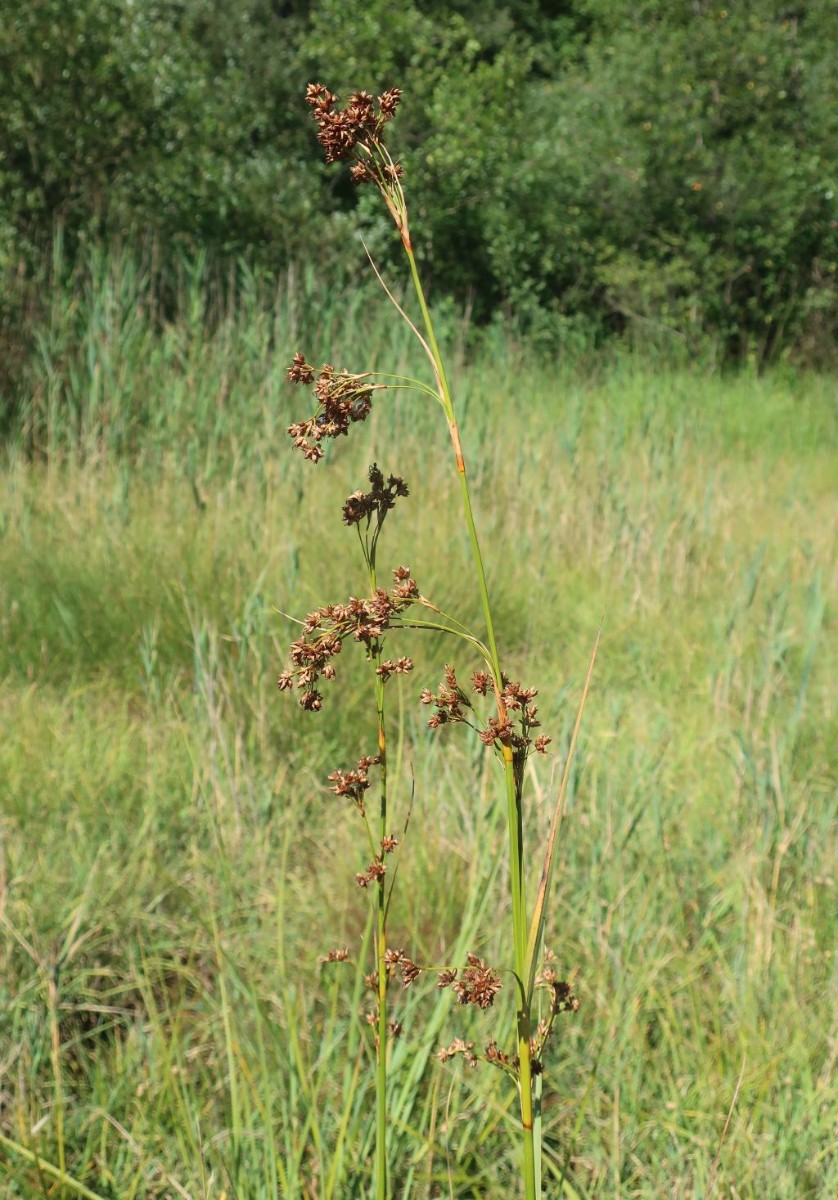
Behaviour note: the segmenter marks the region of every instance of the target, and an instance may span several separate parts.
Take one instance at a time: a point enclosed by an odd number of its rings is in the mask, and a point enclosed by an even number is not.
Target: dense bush
[[[838,38],[838,12],[831,0],[813,0],[804,7],[773,0],[730,6],[619,0],[512,0],[506,4],[326,0],[292,3],[240,0],[231,5],[184,0],[6,0],[0,34],[0,271],[4,279],[5,371],[14,359],[13,335],[36,320],[39,283],[57,224],[70,260],[83,242],[156,240],[164,262],[174,252],[208,251],[220,261],[239,255],[275,274],[297,261],[356,261],[358,231],[379,259],[388,260],[391,235],[374,205],[343,178],[323,175],[301,97],[307,79],[320,78],[336,90],[400,85],[408,95],[394,134],[403,150],[414,211],[422,212],[424,266],[437,290],[471,306],[478,322],[514,311],[523,326],[550,339],[595,338],[624,331],[691,347],[710,338],[728,355],[768,360],[789,349],[811,359],[825,356],[838,321],[838,165],[838,108],[832,50]]]

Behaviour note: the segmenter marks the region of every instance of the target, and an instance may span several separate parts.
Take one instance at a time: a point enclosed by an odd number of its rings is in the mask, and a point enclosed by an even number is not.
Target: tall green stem
[[[535,1200],[535,1151],[533,1133],[533,1105],[530,1039],[531,1031],[531,998],[527,992],[527,947],[528,929],[523,861],[523,829],[521,795],[516,781],[511,747],[503,746],[510,857],[510,880],[515,970],[519,992],[517,1019],[520,1101],[523,1139],[523,1171],[525,1200]],[[432,320],[409,240],[404,242],[430,348],[433,357],[441,401],[447,418],[460,481],[461,494],[486,628],[500,717],[506,715],[502,697],[503,680],[484,565],[474,519],[463,452],[452,399]]]
[[[386,900],[385,877],[377,882],[377,943],[378,977],[378,1043],[377,1066],[377,1192],[378,1200],[387,1200],[388,1194],[386,1141],[387,1123],[387,969],[385,961],[386,948]],[[387,835],[387,769],[384,715],[383,684],[377,676],[377,703],[381,790],[380,795],[380,828],[381,840]],[[380,651],[377,656],[380,661]]]
[[[377,881],[376,903],[377,935],[376,941],[378,986],[377,1066],[376,1075],[376,1200],[388,1200],[387,1150],[387,971],[385,956],[387,947],[386,934],[386,876]],[[381,676],[376,672],[375,679],[378,749],[380,764],[379,844],[387,836],[387,762],[384,699],[384,686]],[[375,594],[376,584],[375,552],[374,548],[368,562],[371,593]],[[376,667],[381,664],[382,652],[380,645],[373,654]]]

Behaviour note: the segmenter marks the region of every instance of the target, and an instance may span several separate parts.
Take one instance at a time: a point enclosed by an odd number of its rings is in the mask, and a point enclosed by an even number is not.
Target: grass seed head
[[[345,108],[337,107],[338,97],[322,84],[312,83],[307,86],[306,99],[312,109],[312,115],[318,127],[318,140],[323,148],[327,164],[354,157],[353,178],[357,182],[377,179],[369,159],[374,159],[382,144],[382,132],[385,124],[394,116],[401,97],[401,90],[393,87],[375,98],[363,90],[352,94]],[[391,164],[397,171],[400,164]]]
[[[395,507],[396,498],[409,496],[409,489],[403,478],[391,474],[386,480],[375,462],[369,469],[370,490],[366,493],[359,489],[348,497],[343,508],[343,522],[348,526],[356,525],[365,520],[369,527],[374,514],[380,527],[387,513]]]
[[[325,956],[320,956],[318,961],[322,964],[341,963],[349,961],[349,952],[347,947],[330,949]]]
[[[317,405],[314,415],[301,422],[292,423],[287,430],[294,443],[308,460],[317,463],[323,456],[321,441],[347,435],[351,424],[366,420],[372,407],[372,393],[385,385],[369,383],[369,375],[351,373],[346,370],[338,371],[330,364],[323,364],[318,373],[298,351],[287,371],[288,382],[304,386],[313,385],[313,392]]]
[[[498,973],[475,954],[467,955],[468,966],[461,972],[460,978],[452,984],[460,1004],[471,1004],[483,1009],[491,1007],[502,986]]]

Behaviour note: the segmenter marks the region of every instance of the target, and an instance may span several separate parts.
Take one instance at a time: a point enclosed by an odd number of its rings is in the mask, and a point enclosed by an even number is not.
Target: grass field
[[[370,929],[353,875],[366,861],[350,817],[324,788],[327,773],[369,751],[374,729],[362,663],[341,662],[341,687],[312,718],[274,688],[294,628],[284,617],[362,589],[364,569],[339,509],[373,460],[407,477],[412,494],[387,524],[382,559],[410,565],[427,596],[478,623],[440,418],[432,405],[386,401],[316,469],[295,460],[282,430],[301,414],[281,378],[292,349],[358,369],[411,367],[411,350],[356,304],[319,316],[296,310],[292,289],[269,306],[247,302],[208,329],[197,282],[174,323],[153,329],[138,280],[105,267],[87,295],[57,300],[31,368],[29,413],[6,450],[0,505],[0,1190],[4,1197],[202,1198],[366,1197],[374,1128],[373,1075],[358,968],[320,966],[317,956],[345,943],[359,960]],[[669,369],[639,356],[568,369],[500,344],[458,361],[455,380],[504,658],[534,685],[555,753],[539,766],[527,836],[537,858],[597,628],[606,619],[562,836],[549,942],[583,1002],[548,1060],[544,1102],[549,1196],[833,1200],[838,1193],[838,414],[835,380],[783,372],[761,378]],[[394,901],[391,941],[424,962],[460,962],[468,949],[500,962],[506,922],[504,807],[494,763],[459,730],[430,737],[416,696],[437,681],[451,648],[435,639],[399,648],[418,664],[399,691],[394,794],[403,814],[413,805]],[[395,1196],[504,1197],[514,1193],[514,1098],[499,1073],[437,1062],[435,1051],[458,1035],[489,1041],[498,1017],[458,1008],[421,981],[399,1003],[405,1031],[391,1066]]]

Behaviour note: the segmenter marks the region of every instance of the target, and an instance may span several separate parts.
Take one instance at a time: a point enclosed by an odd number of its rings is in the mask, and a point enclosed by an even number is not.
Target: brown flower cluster
[[[373,883],[383,880],[386,873],[386,867],[380,860],[378,855],[372,862],[363,872],[356,873],[355,878],[356,882],[360,888],[365,889]]]
[[[485,1050],[485,1058],[487,1062],[500,1067],[505,1070],[512,1070],[514,1062],[508,1053],[500,1051],[495,1041],[491,1041],[487,1046]]]
[[[372,863],[362,872],[356,874],[355,879],[359,887],[366,889],[371,883],[382,881],[386,873],[386,866],[383,860],[386,855],[392,853],[399,844],[398,839],[391,835],[387,835],[380,841],[381,852],[375,856]]]
[[[349,959],[349,952],[347,947],[330,949],[325,956],[320,956],[318,961],[322,964],[338,963],[347,962]]]
[[[501,741],[519,751],[525,749],[530,745],[529,731],[542,723],[538,719],[538,709],[531,702],[538,694],[538,688],[526,688],[515,682],[504,671],[503,678],[503,689],[500,696],[507,714],[516,712],[520,732],[515,732],[513,722],[508,719],[489,721],[489,728],[480,735],[488,747]],[[472,676],[473,689],[484,697],[491,684],[491,678],[482,670]],[[538,737],[534,746],[542,755],[550,741],[549,737]]]
[[[446,1062],[457,1056],[462,1056],[469,1066],[475,1066],[478,1060],[474,1052],[474,1042],[467,1043],[460,1039],[456,1039],[447,1047],[443,1047],[437,1052],[437,1056],[441,1062]]]
[[[422,972],[422,968],[410,959],[403,951],[395,949],[389,949],[385,952],[384,960],[390,974],[397,969],[401,974],[404,988],[408,988]]]
[[[352,94],[346,107],[342,109],[337,107],[337,97],[321,84],[314,83],[307,86],[306,99],[312,108],[312,114],[318,126],[318,139],[324,150],[327,163],[353,158],[352,177],[356,183],[371,181],[378,183],[393,182],[402,176],[400,164],[394,163],[382,151],[381,137],[384,125],[393,117],[400,101],[401,91],[397,88],[389,89],[374,99],[369,93],[361,90]]]
[[[397,1040],[403,1033],[403,1024],[394,1018],[390,1018],[387,1023],[387,1028],[390,1036]],[[377,1006],[366,1014],[366,1020],[369,1025],[375,1027],[378,1023],[378,1011]],[[369,976],[366,976],[364,981],[371,990],[377,991],[378,983],[378,974],[376,972]],[[375,1038],[375,1044],[377,1050],[378,1048],[378,1035],[376,1031]]]
[[[503,687],[500,697],[507,715],[505,719],[493,718],[488,723],[488,727],[480,735],[485,744],[492,745],[498,743],[510,745],[517,751],[527,751],[532,742],[529,736],[530,731],[540,725],[537,715],[537,708],[530,703],[538,694],[536,688],[524,688],[520,683],[513,681],[504,673],[502,677]],[[485,696],[491,684],[491,678],[484,672],[474,674],[472,681],[475,691]],[[541,735],[534,741],[535,749],[544,754],[551,739]],[[517,715],[518,732],[509,716],[510,712]]]
[[[503,987],[497,972],[476,955],[468,954],[467,958],[468,966],[459,973],[455,971],[440,972],[438,987],[452,986],[460,1004],[472,1004],[483,1009],[491,1007],[497,994]]]
[[[468,719],[463,709],[471,709],[471,703],[468,697],[459,686],[454,669],[447,664],[444,669],[444,678],[436,694],[425,688],[420,695],[420,702],[424,705],[434,705],[437,711],[430,717],[427,723],[429,728],[436,728],[447,723],[466,722]]]
[[[375,463],[369,468],[370,491],[365,493],[361,490],[354,491],[347,499],[343,508],[343,522],[348,526],[357,525],[365,518],[368,526],[374,513],[377,518],[377,525],[381,525],[387,512],[394,508],[397,497],[405,497],[409,495],[409,490],[405,482],[401,477],[390,475],[386,481],[379,467]]]
[[[577,1012],[581,1004],[574,993],[570,983],[559,978],[555,968],[551,965],[556,956],[548,949],[545,953],[545,966],[536,979],[536,986],[550,990],[552,994],[550,1012],[548,1018],[539,1022],[535,1034],[530,1040],[532,1074],[543,1073],[543,1053],[552,1033],[556,1017],[565,1012]]]
[[[347,434],[350,424],[365,420],[371,409],[373,391],[381,389],[384,385],[367,383],[369,375],[357,375],[344,370],[339,372],[329,364],[324,364],[317,374],[301,353],[296,353],[286,375],[290,382],[306,386],[313,384],[313,390],[318,406],[314,416],[304,421],[291,424],[287,431],[307,459],[315,463],[323,457],[323,451],[319,443],[326,438],[335,438]]]
[[[501,694],[504,716],[490,717],[485,728],[479,731],[479,737],[486,746],[507,745],[513,748],[520,769],[532,745],[538,753],[545,753],[551,738],[543,735],[533,739],[529,736],[532,729],[540,725],[537,715],[537,708],[531,702],[537,694],[537,689],[523,687],[520,683],[512,681],[504,674]],[[471,701],[458,684],[454,669],[446,665],[443,680],[436,694],[425,688],[420,695],[420,702],[425,705],[434,705],[437,710],[428,721],[429,728],[437,728],[443,724],[461,722],[471,723],[464,710],[472,708]],[[472,675],[472,687],[475,693],[486,697],[494,688],[492,676],[483,670]]]
[[[301,691],[300,706],[309,711],[318,711],[322,706],[322,696],[317,686],[321,679],[334,680],[336,674],[332,660],[339,654],[346,639],[350,638],[363,644],[370,655],[375,653],[385,632],[400,613],[419,597],[419,588],[411,577],[410,568],[403,566],[393,570],[394,585],[391,591],[379,587],[372,597],[364,599],[351,597],[346,604],[329,604],[308,614],[304,623],[302,635],[292,643],[290,650],[291,667],[280,674],[278,684],[279,690],[289,690],[295,685]],[[392,670],[401,673],[411,669],[413,663],[408,659],[401,659],[392,664]]]
[[[356,768],[348,770],[338,769],[334,771],[327,778],[332,785],[330,789],[335,795],[340,797],[345,796],[352,800],[361,813],[364,814],[364,794],[369,786],[369,780],[368,773],[371,766],[380,764],[380,756],[364,756],[359,760]]]
[[[403,656],[395,660],[391,659],[382,661],[376,668],[376,674],[380,676],[385,683],[392,674],[405,674],[412,670],[414,665],[412,659]]]
[[[437,1056],[442,1062],[446,1062],[458,1056],[462,1057],[469,1066],[475,1066],[481,1057],[487,1063],[500,1069],[513,1078],[517,1080],[520,1064],[518,1056],[501,1051],[494,1040],[488,1043],[481,1056],[474,1052],[475,1043],[471,1042],[467,1043],[460,1039],[455,1039],[450,1045],[437,1051]],[[534,1074],[541,1073],[541,1064],[537,1061],[531,1061],[531,1068]]]
[[[577,1012],[580,1006],[580,1002],[574,993],[571,984],[564,980],[559,979],[556,972],[553,968],[545,968],[539,977],[538,984],[551,988],[552,996],[551,1013],[555,1015],[566,1012]]]

